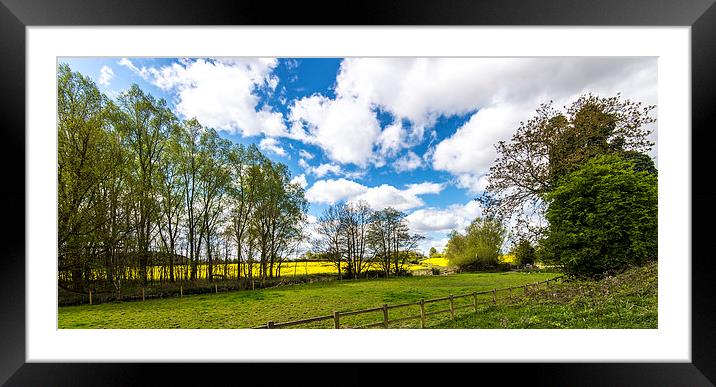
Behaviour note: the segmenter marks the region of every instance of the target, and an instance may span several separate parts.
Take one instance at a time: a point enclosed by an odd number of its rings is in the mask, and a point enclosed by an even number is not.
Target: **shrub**
[[[545,258],[558,260],[569,274],[584,277],[619,271],[629,266],[638,265],[657,258],[657,208],[658,200],[656,175],[647,171],[637,171],[633,162],[611,155],[592,159],[580,168],[564,177],[555,189],[547,195],[549,205],[546,215],[550,225],[542,254]]]

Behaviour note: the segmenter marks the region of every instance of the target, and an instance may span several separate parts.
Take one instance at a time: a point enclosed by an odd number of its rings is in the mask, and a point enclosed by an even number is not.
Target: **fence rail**
[[[496,304],[498,300],[513,297],[513,291],[517,289],[523,289],[525,294],[528,294],[531,288],[537,288],[544,283],[548,286],[552,283],[564,278],[564,274],[542,281],[522,285],[499,288],[457,295],[451,295],[427,300],[423,299],[413,302],[391,305],[385,304],[380,307],[348,311],[334,311],[332,315],[322,316],[285,322],[268,321],[265,325],[254,327],[254,329],[273,329],[289,327],[324,321],[333,320],[333,329],[341,329],[341,318],[371,313],[382,312],[382,321],[348,328],[368,328],[379,327],[388,328],[390,324],[420,319],[420,328],[426,328],[426,317],[440,314],[451,313],[451,319],[455,319],[455,311],[474,307],[474,312],[478,313],[478,306],[486,304]],[[419,315],[415,315],[391,319],[390,320],[388,310],[417,306],[421,309]],[[449,308],[433,311],[425,311],[425,305],[442,301],[449,301]],[[472,302],[468,304],[455,306],[455,301],[472,297]],[[492,294],[492,299],[478,302],[477,295]],[[507,297],[498,297],[498,293],[509,292]]]

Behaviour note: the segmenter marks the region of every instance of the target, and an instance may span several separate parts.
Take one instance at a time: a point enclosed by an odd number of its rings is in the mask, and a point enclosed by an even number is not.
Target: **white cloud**
[[[498,141],[509,137],[518,124],[519,120],[527,117],[521,114],[515,114],[516,108],[512,106],[483,108],[476,113],[451,136],[438,143],[432,156],[433,169],[448,171],[454,174],[485,172],[494,161],[496,156],[494,145]]]
[[[114,73],[111,67],[105,65],[101,67],[100,72],[100,76],[97,82],[101,85],[108,86],[113,78],[114,77]]]
[[[272,138],[263,138],[259,143],[259,148],[268,152],[270,152],[280,156],[286,156],[286,151],[281,147],[276,139]]]
[[[422,182],[424,183],[409,184],[406,186],[407,188],[405,191],[413,195],[433,194],[437,194],[441,192],[445,187],[445,185],[440,183],[426,182]]]
[[[369,106],[357,100],[350,98],[331,99],[317,94],[294,102],[290,109],[289,119],[293,124],[289,135],[293,138],[308,143],[320,146],[331,160],[344,164],[352,163],[362,167],[366,166],[371,158],[373,151],[373,147],[380,133],[380,127],[376,116]]]
[[[458,176],[457,186],[461,188],[466,188],[470,193],[475,194],[484,192],[489,183],[489,175],[476,175],[467,173],[469,174],[462,174]]]
[[[117,63],[121,66],[127,67],[128,69],[146,79],[148,75],[148,71],[144,67],[141,69],[137,68],[128,58],[121,58]]]
[[[406,217],[410,228],[414,232],[420,233],[441,232],[448,232],[454,229],[458,230],[462,230],[470,224],[474,219],[482,214],[482,209],[480,203],[474,200],[462,205],[458,204],[449,206],[444,209],[438,209],[432,208],[416,210]]]
[[[412,151],[408,151],[406,155],[396,160],[393,164],[395,170],[400,173],[401,172],[413,170],[423,166],[423,160]]]
[[[316,167],[311,167],[307,168],[307,172],[311,173],[320,178],[330,173],[331,174],[337,175],[341,173],[341,166],[334,164],[329,164],[325,163],[327,164],[322,164]]]
[[[176,96],[176,111],[185,118],[197,118],[203,125],[232,133],[240,133],[245,136],[254,136],[262,133],[276,137],[286,134],[286,128],[282,114],[267,106],[259,106],[259,98],[255,93],[256,89],[263,87],[273,90],[278,82],[278,78],[270,73],[277,65],[276,59],[250,58],[226,58],[214,60],[199,59],[195,60],[185,60],[158,68],[145,66],[138,68],[128,58],[123,58],[117,63],[128,68],[135,73],[163,90],[174,92]]]
[[[445,140],[426,156],[432,159],[434,168],[447,171],[457,176],[466,173],[484,175],[495,158],[494,143],[508,138],[521,121],[529,119],[540,104],[553,99],[558,107],[587,92],[610,96],[622,91],[623,96],[651,104],[656,103],[656,60],[652,58],[575,58],[348,58],[342,62],[336,82],[336,99],[354,99],[357,105],[379,108],[392,114],[396,122],[384,128],[376,140],[377,155],[388,157],[419,142],[425,129],[430,128],[440,116],[449,116],[477,112],[454,134]],[[402,126],[403,119],[409,121],[411,125],[408,130]]]
[[[402,149],[408,145],[406,139],[407,134],[405,129],[403,127],[401,121],[387,126],[382,131],[377,141],[379,146],[379,152],[381,156],[391,157],[397,154]]]
[[[310,168],[310,166],[302,157],[300,160],[299,158],[298,164],[302,169],[306,170]]]
[[[353,202],[362,200],[367,202],[370,207],[378,210],[390,207],[402,211],[426,205],[418,196],[428,194],[437,194],[444,188],[443,184],[427,182],[416,184],[409,184],[402,190],[390,185],[385,184],[373,187],[368,187],[356,182],[342,178],[335,180],[331,179],[318,181],[306,191],[306,196],[309,201],[315,203],[331,204],[341,201]]]
[[[294,184],[298,184],[301,188],[305,189],[308,185],[305,174],[301,174],[297,176],[296,176],[291,179],[290,183]]]
[[[304,159],[311,160],[314,158],[314,155],[311,153],[303,149],[302,148],[299,152],[299,156]]]
[[[430,127],[440,115],[462,114],[503,101],[524,101],[546,96],[552,98],[575,93],[598,83],[615,84],[631,79],[629,75],[641,75],[649,82],[639,84],[637,90],[654,80],[656,65],[655,58],[573,58],[349,58],[343,61],[337,78],[336,93],[341,98],[353,97],[380,106],[391,113],[398,119],[406,119],[419,127]]]
[[[335,180],[331,179],[327,180],[320,180],[315,182],[306,192],[306,197],[310,202],[315,203],[332,204],[356,196],[365,192],[368,188],[358,183],[342,178]]]
[[[390,185],[384,184],[379,186],[370,188],[365,192],[350,200],[355,201],[363,200],[367,202],[371,208],[378,210],[391,207],[401,211],[423,206],[425,203],[419,198],[417,194],[398,189]]]

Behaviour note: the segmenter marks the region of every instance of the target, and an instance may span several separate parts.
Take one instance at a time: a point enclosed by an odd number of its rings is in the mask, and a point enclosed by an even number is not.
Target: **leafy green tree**
[[[561,177],[577,169],[588,160],[599,155],[628,153],[632,156],[642,154],[650,150],[653,145],[647,138],[650,132],[648,124],[655,122],[650,113],[656,106],[644,106],[640,103],[621,99],[620,94],[615,97],[603,98],[589,94],[581,97],[564,111],[554,108],[551,103],[541,105],[533,118],[521,124],[509,142],[501,141],[496,145],[498,156],[490,172],[486,195],[479,198],[486,206],[488,215],[501,218],[506,222],[510,219],[515,220],[514,232],[521,238],[538,239],[545,227],[541,222],[546,208],[545,195],[552,191]]]
[[[464,271],[472,271],[494,267],[498,264],[498,260],[505,237],[506,230],[502,223],[494,219],[482,218],[477,217],[467,228],[464,235],[454,230],[450,234],[446,249],[446,255],[451,266],[455,266]]]
[[[118,98],[119,108],[114,124],[122,135],[131,156],[129,160],[132,172],[130,176],[134,193],[135,210],[137,226],[136,235],[136,243],[140,266],[140,277],[143,283],[147,283],[147,270],[151,247],[159,215],[159,204],[157,198],[158,186],[161,182],[160,169],[160,158],[163,151],[164,141],[176,119],[168,108],[164,100],[156,100],[151,96],[146,94],[135,84]]]
[[[247,240],[250,236],[249,229],[251,224],[250,220],[254,213],[256,198],[256,182],[260,173],[260,169],[258,165],[261,155],[255,144],[248,147],[238,144],[231,148],[228,156],[229,170],[231,174],[231,181],[228,187],[228,198],[231,209],[229,218],[231,229],[231,234],[235,241],[237,247],[236,251],[238,264],[240,268],[244,260],[244,251],[247,246]],[[241,273],[239,269],[237,279],[241,280]]]
[[[73,285],[77,290],[82,289],[89,273],[98,266],[96,258],[103,255],[105,249],[97,243],[98,238],[111,239],[117,236],[118,230],[108,230],[108,210],[111,205],[113,183],[112,179],[120,174],[122,156],[115,137],[107,132],[110,122],[112,104],[97,88],[91,79],[71,70],[69,66],[62,64],[58,69],[58,249],[58,267],[60,271],[71,271]]]
[[[636,164],[616,155],[606,155],[592,159],[573,172],[563,177],[557,187],[546,196],[549,206],[546,215],[550,225],[547,237],[543,242],[546,257],[559,261],[568,273],[577,276],[593,276],[620,270],[631,265],[638,265],[657,258],[657,209],[658,199],[656,174],[638,170]]]
[[[375,257],[379,267],[388,277],[391,272],[397,276],[404,272],[408,256],[404,252],[412,250],[416,248],[419,242],[426,237],[418,234],[411,234],[406,219],[406,214],[391,207],[380,210],[373,211],[370,217],[370,226],[368,230],[368,242]]]
[[[515,255],[518,265],[523,266],[529,264],[534,264],[536,257],[536,250],[529,240],[525,239],[521,239],[515,246],[513,250],[513,254]]]

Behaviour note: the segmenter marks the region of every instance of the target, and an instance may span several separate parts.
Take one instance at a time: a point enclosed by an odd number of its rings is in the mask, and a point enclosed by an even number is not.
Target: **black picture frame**
[[[716,381],[716,288],[712,285],[713,267],[709,239],[716,210],[716,188],[712,188],[709,177],[713,176],[711,158],[716,112],[716,9],[713,0],[682,1],[676,0],[549,0],[427,1],[405,0],[386,2],[292,2],[281,6],[269,1],[206,1],[170,0],[154,1],[128,0],[72,0],[54,1],[0,0],[0,72],[2,76],[0,99],[4,147],[0,154],[5,178],[2,193],[6,206],[4,240],[0,247],[0,382],[9,385],[82,385],[192,384],[201,381],[209,385],[220,374],[242,385],[248,376],[278,384],[284,380],[297,384],[337,384],[362,385],[395,378],[406,384],[412,381],[425,381],[431,377],[460,379],[466,375],[496,374],[504,384],[521,380],[540,385],[713,385]],[[692,317],[692,363],[601,363],[443,364],[436,368],[417,367],[413,370],[395,372],[395,364],[332,364],[331,371],[335,376],[327,376],[325,364],[290,364],[295,370],[276,372],[289,364],[189,364],[25,363],[25,207],[19,204],[25,202],[25,27],[30,26],[65,26],[69,25],[433,25],[628,26],[691,26],[692,106],[691,150],[692,166],[692,212]]]

